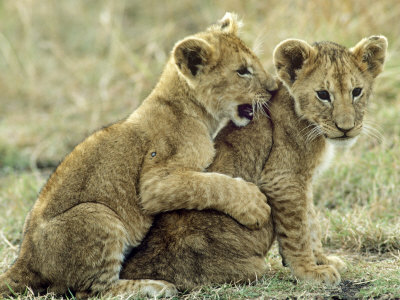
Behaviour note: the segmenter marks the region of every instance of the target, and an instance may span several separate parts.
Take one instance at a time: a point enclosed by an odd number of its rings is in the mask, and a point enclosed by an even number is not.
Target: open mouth
[[[253,120],[254,114],[252,105],[248,104],[243,104],[238,106],[238,113],[239,117],[248,119],[249,121]]]

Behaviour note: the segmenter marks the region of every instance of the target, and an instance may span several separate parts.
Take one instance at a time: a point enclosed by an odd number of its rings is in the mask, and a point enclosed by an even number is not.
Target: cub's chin
[[[326,140],[333,145],[337,147],[341,147],[348,148],[354,145],[358,138],[358,136],[353,137],[335,138],[328,138],[327,136]]]

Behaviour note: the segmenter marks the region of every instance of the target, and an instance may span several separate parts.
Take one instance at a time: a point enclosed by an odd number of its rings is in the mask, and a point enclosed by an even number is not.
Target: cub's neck
[[[329,166],[328,162],[333,155],[333,148],[326,140],[324,136],[318,136],[312,139],[307,139],[314,125],[309,121],[303,118],[296,113],[295,106],[295,101],[285,86],[281,83],[277,92],[270,102],[270,115],[273,126],[273,131],[274,147],[281,147],[287,158],[287,167],[293,171],[307,176],[308,174],[310,179],[315,177],[316,175],[323,166]]]

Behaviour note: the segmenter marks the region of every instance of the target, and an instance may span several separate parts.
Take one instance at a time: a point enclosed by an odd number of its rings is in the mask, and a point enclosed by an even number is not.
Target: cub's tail
[[[17,262],[13,265],[4,274],[0,275],[0,300],[8,296],[15,296],[19,294],[24,293],[29,288],[35,292],[39,292],[45,289],[43,285],[43,282],[39,276],[27,268],[27,266],[21,264]]]

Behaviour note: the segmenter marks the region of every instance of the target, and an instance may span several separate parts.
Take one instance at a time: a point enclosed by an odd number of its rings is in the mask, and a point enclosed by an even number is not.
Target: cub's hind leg
[[[141,296],[153,298],[158,297],[170,297],[175,296],[178,292],[176,288],[173,284],[166,281],[162,280],[140,279],[142,280],[119,280],[115,283],[108,287],[105,292],[100,293],[102,297],[112,297],[117,295],[122,296],[129,296],[133,294],[137,294]],[[93,296],[99,293],[92,291],[87,291],[83,292],[77,292],[74,296],[78,299],[85,299]]]
[[[107,289],[106,291],[100,294],[106,297],[118,295],[124,295],[139,294],[142,296],[154,298],[155,297],[170,297],[175,296],[178,292],[174,284],[168,282],[163,280],[142,279],[138,280],[119,280]],[[79,296],[79,294],[76,295]]]
[[[27,288],[31,288],[36,292],[45,292],[47,287],[46,282],[43,278],[36,273],[31,270],[23,261],[17,259],[17,260],[4,274],[0,275],[0,299],[6,299],[7,296],[11,296],[16,294],[25,293],[27,290]]]
[[[88,297],[100,294],[113,296],[124,293],[134,294],[140,292],[148,286],[139,281],[124,281],[119,279],[120,270],[126,252],[130,246],[136,245],[138,241],[132,240],[124,224],[112,210],[102,204],[94,203],[82,203],[55,217],[36,226],[31,238],[36,249],[37,272],[49,282],[48,291],[60,294],[66,293],[68,289],[75,292],[80,297]],[[158,294],[164,291],[173,291],[172,287],[166,288],[167,284],[159,284],[159,286],[149,291]],[[142,230],[144,235],[148,228],[138,228],[138,231]],[[147,224],[142,226],[146,227],[151,225],[151,220],[147,220]],[[140,240],[143,236],[137,236],[136,240]],[[146,294],[150,293],[145,289]]]
[[[315,211],[313,203],[311,202],[308,208],[308,215],[309,227],[311,239],[311,245],[315,259],[316,263],[319,265],[333,265],[340,273],[346,269],[346,265],[339,257],[331,255],[326,256],[323,249],[321,241],[321,231],[316,212]]]

